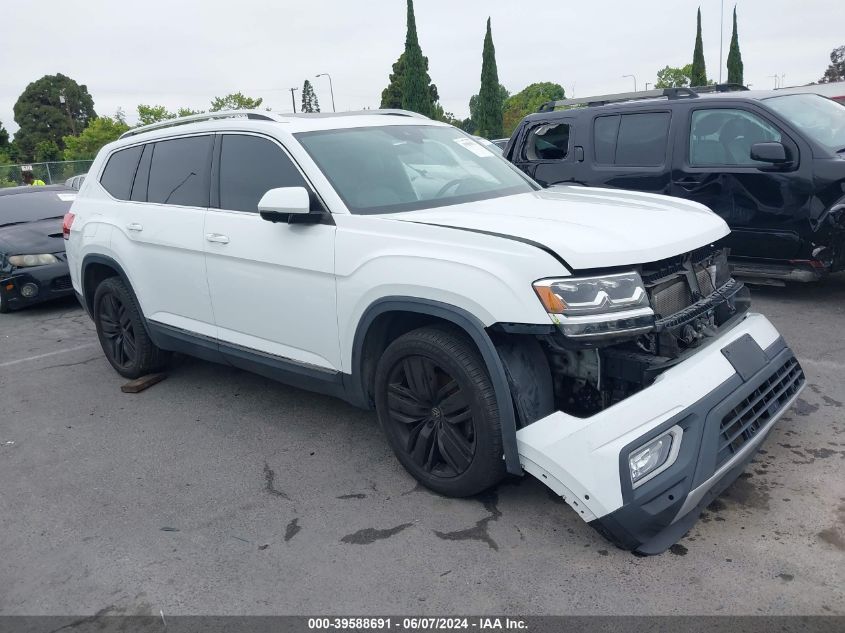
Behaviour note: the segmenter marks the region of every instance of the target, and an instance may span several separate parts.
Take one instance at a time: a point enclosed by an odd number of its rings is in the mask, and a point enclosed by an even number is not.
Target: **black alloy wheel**
[[[104,344],[107,348],[106,353],[115,364],[122,368],[130,366],[136,361],[137,353],[134,328],[127,309],[116,294],[111,293],[104,296],[100,304],[99,317],[99,323],[102,333]]]
[[[100,343],[106,357],[115,370],[122,376],[129,378],[136,378],[159,370],[165,366],[170,357],[170,353],[160,349],[152,342],[145,328],[144,319],[135,297],[126,284],[118,277],[110,277],[101,282],[95,291],[92,311]]]
[[[406,357],[396,364],[390,374],[387,401],[390,418],[397,426],[397,431],[405,451],[414,462],[426,472],[439,477],[454,477],[467,471],[474,455],[476,446],[476,433],[469,399],[455,378],[432,359],[424,356],[415,355]]]
[[[475,495],[498,483],[505,475],[501,431],[495,394],[485,364],[471,339],[460,329],[443,324],[424,327],[399,336],[388,346],[379,359],[374,378],[374,396],[379,421],[399,461],[423,485],[444,495],[462,497]]]

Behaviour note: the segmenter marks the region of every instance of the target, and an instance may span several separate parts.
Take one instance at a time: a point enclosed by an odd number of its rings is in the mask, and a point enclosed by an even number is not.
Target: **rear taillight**
[[[75,218],[75,214],[69,212],[65,214],[63,221],[62,230],[63,238],[66,240],[69,240],[71,228]]]

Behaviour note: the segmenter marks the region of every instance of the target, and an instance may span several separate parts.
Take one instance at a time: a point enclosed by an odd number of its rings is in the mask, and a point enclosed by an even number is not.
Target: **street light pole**
[[[331,97],[333,112],[336,112],[335,105],[335,103],[333,93],[333,86],[331,77],[329,73],[321,73],[316,75],[316,77],[326,76],[329,80]]]
[[[293,113],[297,113],[294,94],[298,89],[299,88],[292,87],[290,89],[292,101]]]
[[[723,51],[724,15],[724,0],[721,0],[720,27],[720,50],[719,73],[719,84],[723,83],[722,82],[722,69]]]
[[[633,79],[634,83],[634,92],[637,92],[637,81],[635,76],[631,74],[627,74],[622,76],[623,78],[627,78],[629,77]]]

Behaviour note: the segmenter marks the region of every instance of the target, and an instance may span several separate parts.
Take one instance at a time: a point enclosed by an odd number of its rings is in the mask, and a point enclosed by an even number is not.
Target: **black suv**
[[[567,183],[628,189],[676,196],[703,203],[724,218],[733,231],[725,240],[732,253],[732,263],[738,275],[811,282],[827,272],[845,269],[845,105],[815,94],[786,94],[768,91],[714,91],[705,93],[685,88],[671,89],[550,102],[521,122],[505,148],[504,156],[544,186]]]

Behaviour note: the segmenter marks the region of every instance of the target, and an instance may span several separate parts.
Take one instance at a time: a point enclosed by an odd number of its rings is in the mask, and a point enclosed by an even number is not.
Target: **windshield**
[[[506,161],[459,130],[449,127],[400,125],[296,133],[297,138],[328,179],[351,212],[360,214],[389,213],[449,205],[534,191],[539,188]]]
[[[835,152],[845,151],[845,106],[834,101],[815,94],[795,94],[766,99],[765,103],[781,116],[818,143]]]

